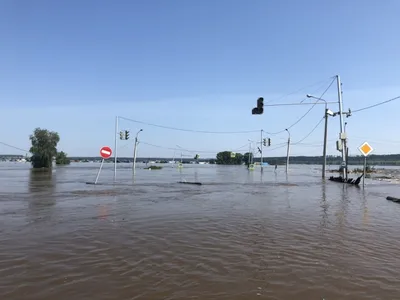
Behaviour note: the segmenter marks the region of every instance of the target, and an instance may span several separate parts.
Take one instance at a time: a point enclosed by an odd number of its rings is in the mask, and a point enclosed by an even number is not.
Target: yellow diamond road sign
[[[359,150],[364,156],[368,156],[373,150],[373,148],[367,143],[369,142],[365,142],[358,148]]]

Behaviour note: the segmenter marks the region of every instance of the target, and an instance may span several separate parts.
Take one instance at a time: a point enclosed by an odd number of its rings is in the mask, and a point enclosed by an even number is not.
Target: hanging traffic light
[[[266,146],[267,145],[267,141],[265,137],[263,140],[263,145]]]
[[[128,140],[129,138],[129,131],[125,130],[125,140]]]
[[[263,114],[263,109],[264,105],[263,101],[265,100],[261,97],[257,99],[257,107],[256,107],[252,109],[252,113],[253,115],[258,114]]]
[[[268,138],[268,146],[271,146],[271,140],[272,139]]]
[[[124,132],[122,131],[120,131],[119,135],[120,133],[120,140],[124,140]]]

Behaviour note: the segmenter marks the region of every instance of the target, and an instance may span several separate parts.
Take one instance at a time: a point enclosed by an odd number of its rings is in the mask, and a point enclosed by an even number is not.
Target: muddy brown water
[[[53,300],[90,299],[286,299],[400,299],[400,204],[384,200],[388,195],[400,197],[400,187],[394,184],[369,181],[364,189],[321,180],[319,166],[292,166],[288,177],[282,167],[276,174],[273,167],[266,167],[261,177],[259,170],[248,172],[243,167],[194,165],[185,166],[181,173],[169,165],[160,170],[138,170],[134,185],[130,166],[119,165],[116,185],[112,185],[113,164],[106,164],[97,186],[84,184],[95,179],[98,164],[78,164],[56,169],[51,175],[30,172],[27,164],[0,163],[0,299],[14,300],[27,299]],[[176,182],[182,180],[203,182],[202,186],[181,185]]]

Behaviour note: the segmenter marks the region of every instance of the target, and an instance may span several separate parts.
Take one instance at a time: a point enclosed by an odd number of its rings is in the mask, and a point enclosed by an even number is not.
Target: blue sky
[[[36,126],[59,132],[61,137],[59,148],[71,155],[98,155],[100,146],[107,145],[114,147],[114,124],[116,115],[144,122],[187,129],[211,131],[242,131],[263,129],[269,132],[278,132],[292,124],[311,107],[306,106],[266,107],[263,116],[252,116],[251,111],[260,95],[270,104],[300,102],[308,92],[318,96],[328,87],[332,76],[340,74],[343,84],[344,108],[353,110],[400,95],[400,41],[398,37],[400,2],[395,0],[378,1],[320,1],[316,0],[292,1],[235,0],[175,1],[150,0],[144,1],[17,1],[5,0],[0,2],[0,92],[1,114],[0,141],[24,149],[29,149],[29,135]],[[176,131],[120,120],[120,129],[129,129],[132,135],[142,127],[139,156],[172,156],[176,146],[200,152],[200,156],[212,157],[218,150],[247,150],[248,139],[259,139],[259,133],[239,134],[210,134]],[[358,154],[357,147],[367,139],[375,149],[375,153],[400,153],[400,141],[398,137],[400,101],[355,114],[347,120],[350,154]],[[323,127],[323,122],[302,144],[292,145],[292,155],[318,155],[322,154]],[[299,141],[311,131],[323,115],[323,105],[317,105],[305,118],[290,130],[293,142]],[[287,140],[287,132],[270,136],[273,145],[265,151],[267,156],[285,155],[286,148],[279,146]],[[334,145],[339,129],[338,117],[329,119],[329,154],[338,154]],[[121,156],[131,156],[133,143],[121,141],[118,150]],[[330,101],[337,101],[335,83],[323,97]],[[22,152],[0,144],[0,154]],[[338,110],[337,104],[332,104],[332,110]],[[300,92],[284,96],[302,88]]]

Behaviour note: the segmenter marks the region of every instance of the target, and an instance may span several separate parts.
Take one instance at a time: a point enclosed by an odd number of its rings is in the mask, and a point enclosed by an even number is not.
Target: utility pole
[[[118,134],[118,121],[119,117],[117,116],[116,115],[115,124],[115,140],[114,157],[114,183],[116,182],[117,166],[117,156]]]
[[[326,159],[327,141],[328,123],[328,109],[325,104],[325,120],[324,137],[323,155],[322,178],[325,178],[326,174]]]
[[[141,131],[143,131],[143,129],[140,129],[137,133],[135,139],[134,147],[133,160],[133,176],[135,176],[136,170],[136,158],[137,152],[138,140],[138,136]]]
[[[252,156],[251,151],[251,142],[249,139],[249,145],[248,160],[248,169],[250,167],[251,161],[251,154]]]
[[[342,162],[341,166],[342,170],[342,178],[346,178],[347,174],[346,163],[346,134],[344,128],[343,111],[342,94],[340,77],[341,76],[337,75],[337,81],[338,97],[339,107],[340,127],[340,134],[341,146]]]
[[[261,157],[260,160],[261,172],[263,172],[263,131],[261,128],[261,136],[260,145],[261,143],[260,150]]]
[[[346,158],[346,180],[348,180],[348,152],[347,141],[347,137],[346,135],[346,140],[344,140],[344,146]],[[346,128],[347,122],[345,122],[344,125],[344,131],[347,136],[346,132]]]
[[[285,131],[287,131],[289,135],[288,137],[287,152],[286,168],[286,173],[288,173],[289,163],[290,147],[290,133],[288,129],[285,129]]]

